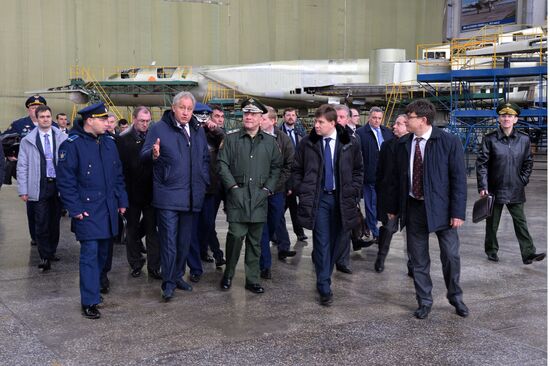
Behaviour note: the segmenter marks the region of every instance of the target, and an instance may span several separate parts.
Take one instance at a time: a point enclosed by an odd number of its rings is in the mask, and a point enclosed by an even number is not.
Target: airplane
[[[325,103],[339,103],[342,98],[324,95],[315,95],[307,93],[308,88],[350,83],[369,83],[369,59],[330,59],[328,60],[307,60],[279,61],[239,65],[217,66],[148,66],[123,69],[100,81],[95,81],[89,72],[81,73],[80,77],[72,78],[69,85],[28,92],[35,94],[52,94],[59,93],[68,94],[70,100],[77,104],[85,104],[102,94],[106,95],[115,106],[133,106],[142,105],[154,107],[169,105],[171,98],[178,92],[184,90],[190,91],[198,101],[213,103],[219,101],[233,103],[240,99],[248,97],[256,97],[266,104],[275,107],[294,107],[302,109],[313,108]]]
[[[477,0],[476,2],[463,7],[463,11],[473,9],[475,9],[478,15],[481,11],[486,8],[490,12],[492,11],[495,5],[494,4],[501,0]]]

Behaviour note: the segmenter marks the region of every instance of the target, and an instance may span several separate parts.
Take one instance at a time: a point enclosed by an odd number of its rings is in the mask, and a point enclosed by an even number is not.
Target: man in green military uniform
[[[262,114],[267,113],[266,107],[258,101],[252,98],[244,101],[241,106],[243,114],[243,127],[239,129],[228,132],[220,149],[218,157],[218,169],[223,187],[227,192],[225,207],[229,224],[226,242],[227,265],[221,283],[221,288],[229,291],[242,246],[243,241],[246,237],[245,259],[246,289],[254,293],[263,293],[264,289],[259,283],[260,268],[259,261],[261,248],[260,243],[263,227],[267,218],[268,196],[274,192],[279,177],[282,160],[278,146],[273,136],[261,131],[260,126]]]

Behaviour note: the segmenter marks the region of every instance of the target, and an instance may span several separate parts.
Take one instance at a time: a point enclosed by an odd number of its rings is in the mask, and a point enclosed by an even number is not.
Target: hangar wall
[[[68,84],[71,65],[111,68],[146,65],[154,61],[159,65],[233,64],[296,59],[368,58],[372,48],[406,48],[407,58],[415,58],[417,43],[442,42],[445,1],[437,0],[238,0],[223,1],[223,5],[206,4],[199,1],[153,0],[1,0],[0,10],[4,15],[0,28],[0,63],[4,75],[0,79],[0,129],[4,130],[16,117],[25,115],[24,100],[28,97],[23,92]],[[46,97],[55,114],[62,111],[70,113],[73,105],[60,95]]]

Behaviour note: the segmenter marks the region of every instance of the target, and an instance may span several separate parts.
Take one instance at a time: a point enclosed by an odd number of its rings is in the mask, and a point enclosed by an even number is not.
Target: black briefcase
[[[482,197],[474,203],[473,211],[472,216],[472,220],[475,224],[492,216],[493,211],[494,199],[494,195],[490,194]]]

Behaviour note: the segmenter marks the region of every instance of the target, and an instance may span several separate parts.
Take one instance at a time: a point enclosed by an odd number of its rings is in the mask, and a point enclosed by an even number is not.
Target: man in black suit
[[[283,117],[283,122],[280,127],[280,130],[288,135],[296,151],[297,147],[304,136],[304,132],[297,128],[297,109],[290,107],[284,110]],[[290,190],[287,190],[286,205],[285,209],[288,208],[290,212],[293,230],[299,241],[304,241],[308,239],[304,232],[303,227],[298,223],[297,208],[297,195]],[[281,223],[282,227],[286,229],[286,221],[283,214],[283,217]],[[290,246],[290,243],[284,243],[282,247],[286,247]],[[278,258],[283,260],[287,257],[280,257]],[[278,237],[277,240],[279,241],[282,239]],[[282,243],[279,243],[280,248]]]
[[[131,269],[131,276],[140,277],[145,260],[141,254],[142,246],[140,231],[140,217],[145,234],[147,258],[147,268],[149,276],[155,279],[161,279],[160,272],[160,250],[155,218],[155,211],[151,204],[153,184],[153,165],[151,161],[141,161],[140,155],[151,120],[151,113],[146,107],[140,106],[133,110],[133,125],[122,134],[117,137],[116,142],[123,168],[123,173],[129,201],[129,206],[125,214],[127,221],[127,259]]]
[[[368,124],[358,129],[356,133],[360,142],[362,151],[364,168],[364,175],[363,196],[365,208],[365,221],[368,228],[372,234],[374,242],[378,241],[379,232],[377,224],[377,210],[376,205],[377,201],[375,188],[376,176],[376,172],[380,148],[383,142],[393,138],[391,130],[386,127],[381,125],[383,118],[383,111],[378,107],[372,107],[369,112]]]
[[[383,272],[385,259],[388,253],[390,244],[394,233],[398,230],[398,220],[396,215],[388,214],[391,200],[396,198],[396,192],[393,188],[394,184],[393,179],[393,168],[395,164],[395,152],[398,139],[407,134],[407,128],[406,124],[407,118],[407,114],[400,114],[395,121],[392,129],[395,137],[384,142],[381,147],[378,162],[376,180],[377,214],[377,219],[383,223],[379,229],[378,252],[374,267],[377,273]]]
[[[463,148],[460,139],[432,125],[435,115],[435,106],[427,100],[416,100],[407,106],[407,128],[410,133],[399,140],[396,151],[397,163],[393,178],[398,182],[399,202],[394,201],[388,211],[393,214],[399,214],[402,227],[407,226],[407,248],[413,266],[414,280],[418,308],[414,313],[415,317],[422,319],[426,318],[431,310],[433,301],[431,292],[432,284],[430,275],[429,234],[436,233],[439,243],[443,273],[447,290],[447,299],[455,308],[457,314],[462,317],[468,316],[469,311],[462,299],[462,290],[459,284],[460,270],[459,239],[457,229],[464,223],[466,206],[467,190]]]

